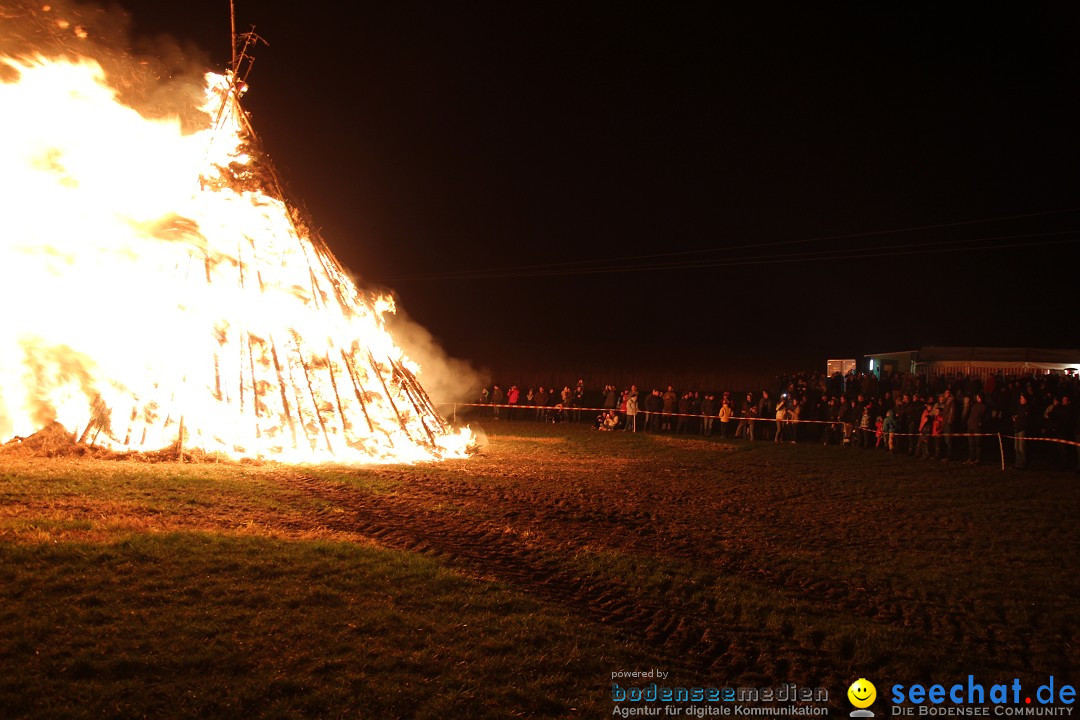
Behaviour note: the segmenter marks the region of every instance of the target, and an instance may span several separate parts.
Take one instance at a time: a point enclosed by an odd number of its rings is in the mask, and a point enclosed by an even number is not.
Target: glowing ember
[[[227,77],[207,74],[204,130],[182,133],[179,120],[150,120],[121,103],[96,61],[0,56],[0,197],[5,198],[0,237],[0,413],[0,440],[31,434],[54,419],[83,440],[116,449],[155,450],[177,444],[230,455],[301,461],[409,461],[462,455],[471,436],[449,430],[414,377],[418,371],[386,332],[381,314],[393,310],[392,298],[364,297],[324,245],[280,198],[271,167],[253,160],[250,130]]]

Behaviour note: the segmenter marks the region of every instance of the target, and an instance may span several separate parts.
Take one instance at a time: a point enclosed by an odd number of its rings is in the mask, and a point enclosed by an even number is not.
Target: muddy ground
[[[1021,473],[990,465],[971,467],[846,448],[725,441],[689,436],[600,433],[586,428],[502,422],[486,425],[486,445],[479,457],[428,465],[362,468],[293,467],[271,464],[183,466],[102,460],[11,457],[4,459],[0,532],[7,541],[107,540],[119,533],[190,530],[368,542],[425,555],[478,581],[494,580],[612,630],[663,663],[681,684],[766,685],[785,683],[842,688],[861,675],[885,682],[943,682],[974,674],[988,681],[1075,677],[1080,586],[1080,481],[1072,474],[1046,468]],[[68,472],[78,462],[118,466],[117,481],[50,485],[49,478]],[[205,484],[168,496],[170,475],[205,472]]]

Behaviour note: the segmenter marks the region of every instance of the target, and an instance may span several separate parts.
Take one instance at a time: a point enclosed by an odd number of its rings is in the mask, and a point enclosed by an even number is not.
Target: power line
[[[938,248],[900,252],[849,254],[821,257],[786,258],[781,256],[773,259],[724,261],[708,264],[687,265],[683,267],[673,267],[665,269],[702,269],[775,264],[785,264],[826,260],[841,260],[900,256],[989,249],[1027,248],[1071,243],[1071,239],[1030,243],[1015,243],[976,248],[961,247],[947,248]],[[639,272],[653,269],[646,266],[611,269],[524,273],[496,275],[465,276],[457,279],[463,280],[504,279],[553,276],[561,276]]]
[[[836,248],[824,250],[812,250],[784,253],[776,253],[735,258],[710,260],[706,259],[630,265],[612,265],[608,267],[594,268],[564,269],[556,271],[547,271],[553,273],[584,273],[605,271],[681,269],[695,267],[709,267],[717,263],[724,263],[732,261],[740,261],[797,258],[816,259],[811,256],[830,256],[837,253],[847,253],[852,251],[848,248]],[[896,244],[872,247],[865,250],[874,252],[888,250],[929,247],[939,247],[943,245],[967,244],[992,241],[1033,237],[1042,237],[1069,234],[1080,231],[1069,230],[1043,233],[1028,233],[965,239]],[[488,277],[486,273],[473,273],[465,271],[458,276],[451,275],[451,277],[468,276],[479,276]]]
[[[398,278],[386,282],[403,282],[415,279],[477,280],[604,274],[658,270],[704,269],[767,264],[884,257],[963,251],[977,251],[1065,244],[1072,243],[1075,239],[1045,241],[1022,243],[994,243],[990,241],[1070,235],[1080,235],[1080,230],[1066,230],[1052,232],[991,236],[971,239],[897,244],[855,251],[850,248],[769,254],[737,258],[628,265],[590,268],[532,269],[499,272],[485,271],[450,273],[439,276],[411,277]],[[991,243],[978,245],[972,243]]]
[[[460,272],[415,274],[392,279],[384,282],[399,282],[429,279],[446,279],[490,273],[492,277],[500,277],[499,273],[518,271],[540,270],[546,268],[564,268],[570,271],[573,267],[602,263],[727,252],[736,250],[811,243],[832,240],[852,239],[920,231],[1032,218],[1080,212],[1080,207],[1009,215],[883,230],[808,238],[745,244],[712,248],[599,258],[524,265],[502,266],[472,271],[465,270]]]

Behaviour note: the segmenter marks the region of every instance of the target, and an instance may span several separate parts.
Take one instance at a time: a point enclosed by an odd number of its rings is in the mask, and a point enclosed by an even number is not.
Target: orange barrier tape
[[[564,412],[607,412],[613,410],[621,415],[626,415],[625,411],[614,408],[564,406],[558,408],[554,405],[492,404],[472,403],[435,403],[439,405],[453,405],[459,407],[496,408],[544,410],[554,410],[559,409]],[[823,420],[781,419],[765,416],[739,416],[731,415],[728,422],[751,422],[797,424],[817,424],[841,426],[849,424],[839,420]],[[688,414],[660,411],[650,411],[639,409],[636,415],[697,418],[710,418],[716,421],[720,421],[719,415]],[[1016,440],[1016,436],[999,433],[961,433],[953,432],[946,434],[950,437],[999,437]],[[1080,442],[1056,438],[1025,436],[1024,441],[1054,442],[1071,446],[1080,447]],[[920,437],[922,433],[903,433],[895,432],[887,433],[897,437]],[[853,429],[876,433],[876,427],[868,427],[854,426]],[[945,433],[930,437],[945,437]]]
[[[565,412],[576,411],[603,412],[614,411],[621,415],[626,415],[626,412],[617,408],[593,407],[581,407],[570,405],[565,405],[559,408],[554,405],[491,404],[471,403],[435,403],[439,405],[453,405],[457,407],[502,408],[534,409],[551,410],[559,409]],[[639,408],[636,415],[649,414],[663,415],[670,417],[691,417],[719,419],[719,415],[687,414],[682,414],[674,412],[654,411],[648,411]],[[739,419],[732,415],[732,420]],[[776,422],[772,418],[770,421]]]
[[[1052,442],[1076,447],[1080,447],[1080,442],[1066,440],[1061,438],[1041,437],[1032,437],[1026,436],[1022,439],[1025,441],[1033,441]],[[1003,438],[1017,439],[1016,436],[1002,434]]]
[[[457,407],[496,408],[509,408],[553,410],[557,409],[555,405],[537,405],[474,403],[435,403],[439,405],[453,405]],[[643,410],[639,407],[636,415],[660,415],[670,417],[709,418],[720,420],[719,415],[689,414],[675,412]],[[625,411],[615,408],[593,407],[580,407],[568,405],[558,408],[565,412],[574,411],[607,412],[613,410],[621,415],[626,415]],[[778,422],[775,418],[766,416],[739,416],[731,415],[729,421],[736,421],[744,420],[756,422]],[[804,420],[780,420],[779,422],[829,424],[838,424],[838,421]]]

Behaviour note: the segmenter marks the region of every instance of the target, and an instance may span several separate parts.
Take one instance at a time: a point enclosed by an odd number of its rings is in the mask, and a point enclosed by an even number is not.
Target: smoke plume
[[[445,352],[436,338],[426,329],[414,321],[399,307],[396,313],[385,316],[387,327],[396,342],[412,360],[420,364],[421,372],[418,379],[442,412],[449,413],[444,404],[458,402],[473,402],[480,388],[488,384],[490,374],[476,368],[467,360],[451,357]]]

